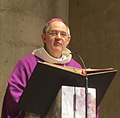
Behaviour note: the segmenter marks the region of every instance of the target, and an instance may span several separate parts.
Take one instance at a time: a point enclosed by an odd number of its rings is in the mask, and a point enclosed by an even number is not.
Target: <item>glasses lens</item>
[[[58,36],[60,33],[60,36],[65,38],[67,35],[67,33],[63,31],[51,30],[47,32],[49,35],[54,36]]]

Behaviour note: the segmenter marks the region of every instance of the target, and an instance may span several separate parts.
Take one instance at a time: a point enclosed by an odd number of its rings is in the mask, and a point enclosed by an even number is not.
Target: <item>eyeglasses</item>
[[[51,30],[47,32],[49,35],[54,36],[58,36],[60,34],[61,37],[65,38],[69,35],[67,33],[63,31]]]

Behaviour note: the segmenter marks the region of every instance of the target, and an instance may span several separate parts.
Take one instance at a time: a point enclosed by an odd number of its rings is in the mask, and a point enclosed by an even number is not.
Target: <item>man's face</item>
[[[47,33],[42,35],[43,43],[45,44],[45,48],[50,55],[56,58],[60,58],[60,57],[62,53],[62,52],[67,45],[69,44],[70,38],[68,35],[67,28],[65,24],[63,22],[59,21],[55,21],[51,23],[49,30]]]

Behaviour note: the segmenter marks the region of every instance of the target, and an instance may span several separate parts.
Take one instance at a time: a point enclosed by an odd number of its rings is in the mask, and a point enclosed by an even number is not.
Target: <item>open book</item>
[[[65,65],[63,66],[58,65],[49,63],[47,62],[41,62],[47,65],[61,69],[68,71],[73,72],[77,74],[86,75],[86,72],[88,74],[92,73],[101,72],[110,71],[114,70],[114,68],[110,68],[96,69],[90,68],[84,69],[80,69],[68,66]],[[41,63],[40,61],[39,63]]]

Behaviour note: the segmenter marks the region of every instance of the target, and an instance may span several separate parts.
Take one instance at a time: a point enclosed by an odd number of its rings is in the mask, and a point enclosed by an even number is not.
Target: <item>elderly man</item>
[[[70,53],[71,51],[65,47],[70,43],[71,38],[69,29],[61,19],[57,18],[53,18],[46,24],[43,30],[43,32],[41,36],[44,44],[44,46],[39,48],[39,49],[34,50],[31,54],[19,60],[16,65],[8,81],[8,85],[4,99],[3,105],[2,114],[1,118],[23,118],[28,116],[25,113],[25,111],[22,111],[20,108],[19,110],[18,103],[20,98],[33,71],[38,61],[45,62],[53,63],[63,65],[69,66],[77,68],[81,68],[80,64],[75,61]]]

